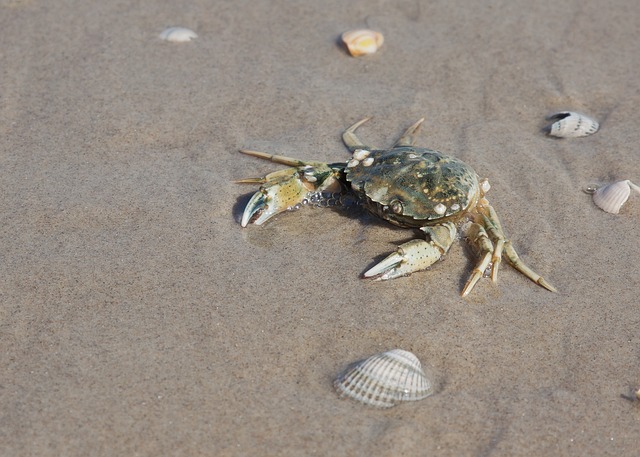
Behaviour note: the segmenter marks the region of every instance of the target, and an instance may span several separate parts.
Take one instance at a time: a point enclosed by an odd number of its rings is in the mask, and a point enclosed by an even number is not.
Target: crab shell
[[[481,186],[477,175],[471,167],[456,158],[425,148],[397,147],[389,150],[357,150],[345,169],[346,179],[352,184],[352,189],[370,212],[396,225],[404,227],[421,227],[451,220],[456,221],[476,205],[481,194]]]

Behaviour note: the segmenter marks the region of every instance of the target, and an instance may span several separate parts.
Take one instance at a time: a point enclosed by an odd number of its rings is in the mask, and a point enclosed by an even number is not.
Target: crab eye
[[[397,214],[402,214],[403,212],[403,205],[401,201],[397,200],[392,200],[389,205],[390,210],[394,213]]]

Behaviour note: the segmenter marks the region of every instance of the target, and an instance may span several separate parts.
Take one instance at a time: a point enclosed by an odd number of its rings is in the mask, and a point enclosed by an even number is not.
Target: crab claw
[[[308,186],[309,175],[305,178],[304,172],[301,178],[298,168],[290,168],[268,175],[262,180],[264,183],[258,191],[252,196],[245,209],[241,221],[241,225],[245,227],[252,222],[257,225],[261,225],[275,215],[281,212],[294,209],[298,205],[302,203],[312,192],[313,186]],[[255,180],[248,179],[243,182],[255,182]]]
[[[282,212],[295,209],[309,201],[320,198],[322,192],[337,193],[343,192],[342,186],[339,180],[340,170],[322,162],[305,162],[299,161],[302,165],[281,170],[271,173],[262,178],[252,178],[236,181],[240,183],[263,183],[260,188],[252,197],[245,208],[240,225],[244,227],[251,223],[261,225],[272,217]],[[279,164],[285,159],[292,163],[297,159],[283,158],[276,156],[269,156],[278,158]]]
[[[397,250],[370,269],[362,275],[366,278],[372,278],[378,280],[385,280],[407,275],[414,272],[423,270],[431,266],[443,256],[448,250],[456,236],[456,227],[451,223],[448,222],[441,225],[432,227],[425,227],[420,229],[430,236],[430,241],[415,239],[398,246]]]
[[[246,227],[255,215],[260,214],[254,221],[255,225],[260,225],[271,217],[274,213],[273,206],[266,204],[269,198],[268,193],[261,190],[254,194],[245,208],[241,222],[242,227]]]

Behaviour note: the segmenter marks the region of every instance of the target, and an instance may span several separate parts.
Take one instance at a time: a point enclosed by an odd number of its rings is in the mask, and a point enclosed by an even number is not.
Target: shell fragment
[[[348,31],[343,33],[341,37],[342,40],[350,54],[355,57],[374,54],[382,45],[384,41],[384,37],[381,33],[367,29],[360,29],[358,30]]]
[[[636,185],[629,180],[623,180],[599,187],[588,187],[587,192],[592,194],[593,200],[596,206],[609,213],[618,214],[621,208],[628,199],[632,189],[640,194],[640,186]]]
[[[197,38],[197,34],[193,31],[187,28],[183,27],[169,27],[162,32],[159,36],[162,40],[173,42],[187,42]]]
[[[547,120],[554,121],[547,129],[549,135],[561,138],[575,138],[588,136],[598,131],[599,125],[597,121],[585,115],[575,112],[566,111],[560,112],[548,117]]]

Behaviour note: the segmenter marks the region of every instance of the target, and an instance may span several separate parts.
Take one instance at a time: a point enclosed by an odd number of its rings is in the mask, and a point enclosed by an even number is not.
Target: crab
[[[298,208],[304,205],[327,206],[353,200],[364,206],[370,213],[399,227],[419,229],[420,237],[399,245],[395,251],[362,274],[366,278],[386,280],[408,275],[429,268],[446,254],[456,239],[459,228],[464,232],[464,236],[476,249],[478,260],[460,294],[466,297],[486,271],[495,283],[503,255],[514,268],[537,284],[550,291],[557,292],[553,286],[521,260],[511,242],[505,235],[496,212],[485,196],[490,187],[487,179],[481,179],[471,167],[460,160],[431,149],[415,147],[416,133],[425,118],[409,127],[390,149],[372,149],[359,140],[355,133],[356,129],[371,118],[365,118],[349,127],[341,137],[352,155],[348,162],[329,163],[303,160],[244,149],[239,152],[291,167],[257,178],[241,179],[237,183],[258,183],[262,186],[251,198],[242,214],[241,225],[245,227],[250,224],[260,225],[281,212]]]

